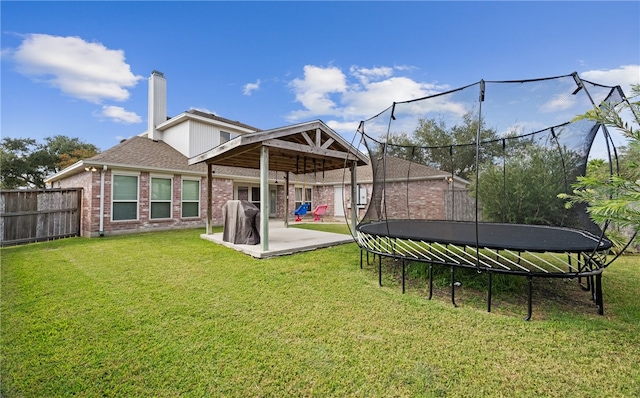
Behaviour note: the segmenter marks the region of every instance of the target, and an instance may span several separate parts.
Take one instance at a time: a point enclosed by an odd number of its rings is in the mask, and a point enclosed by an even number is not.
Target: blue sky
[[[569,74],[576,71],[587,80],[610,85],[620,84],[629,95],[629,84],[640,84],[640,2],[434,2],[28,2],[1,1],[1,136],[42,139],[59,134],[78,138],[106,150],[121,140],[146,131],[147,117],[147,79],[153,69],[163,72],[167,78],[168,112],[170,116],[195,108],[265,130],[319,118],[341,134],[353,133],[361,121],[387,108],[394,101],[405,101],[484,80],[516,80]]]

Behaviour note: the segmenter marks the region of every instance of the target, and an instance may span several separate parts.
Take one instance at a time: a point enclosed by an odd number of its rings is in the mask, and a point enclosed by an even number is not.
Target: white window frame
[[[303,203],[308,203],[309,212],[313,210],[312,203],[313,205],[313,191],[312,187],[300,186],[294,186],[294,209],[298,209]],[[299,189],[300,191],[301,195],[298,195]],[[307,193],[310,195],[307,198]]]
[[[173,176],[156,174],[152,174],[149,178],[149,220],[169,220],[173,218]],[[152,200],[153,184],[153,179],[161,179],[170,181],[170,196],[168,200]],[[169,217],[155,218],[152,217],[152,207],[154,203],[169,203]]]
[[[140,173],[129,172],[121,171],[117,171],[113,170],[111,177],[111,222],[124,222],[139,221],[140,212],[139,208],[140,196]],[[114,197],[115,183],[115,179],[117,176],[136,177],[137,181],[136,188],[136,198],[135,202],[136,206],[136,215],[135,219],[126,219],[118,220],[114,219],[114,203],[130,203],[134,201],[128,200],[115,200]]]
[[[187,178],[183,177],[181,185],[181,195],[180,218],[187,218],[192,219],[201,217],[201,189],[202,183],[201,179],[195,178]],[[184,200],[184,181],[192,181],[198,183],[198,200]],[[197,209],[198,211],[196,216],[183,216],[183,203],[197,203]]]
[[[358,195],[357,202],[358,207],[362,208],[366,207],[367,203],[368,194],[367,191],[367,187],[359,184],[357,186],[358,191]]]

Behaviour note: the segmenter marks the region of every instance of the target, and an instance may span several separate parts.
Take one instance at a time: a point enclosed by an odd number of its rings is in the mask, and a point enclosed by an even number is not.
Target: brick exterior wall
[[[442,220],[446,219],[445,210],[445,192],[449,187],[448,182],[441,180],[423,180],[421,181],[411,181],[409,189],[407,191],[407,182],[399,182],[387,183],[385,187],[385,200],[394,206],[386,206],[387,216],[390,219],[421,219]]]
[[[212,225],[223,225],[223,208],[227,201],[233,199],[234,186],[232,179],[223,179],[213,178],[212,185]],[[205,180],[204,187],[204,191],[202,194],[202,201],[204,204],[204,213],[206,214],[207,199],[206,182]]]
[[[207,199],[206,177],[200,178],[200,216],[193,218],[181,218],[182,182],[183,176],[178,174],[169,177],[173,179],[172,198],[172,219],[150,219],[150,187],[151,175],[147,172],[139,172],[138,177],[139,188],[138,209],[138,219],[129,221],[111,221],[112,205],[111,199],[113,171],[109,169],[105,172],[103,234],[108,235],[136,232],[182,228],[200,228],[206,225]],[[407,194],[407,182],[387,183],[386,190],[386,199],[389,203],[400,204],[398,212],[388,214],[390,218],[394,217],[405,218],[407,213],[405,205],[408,198],[410,218],[415,219],[445,219],[444,193],[448,188],[446,181],[425,180],[427,181],[412,181],[410,189]],[[81,226],[81,236],[95,237],[100,235],[100,185],[102,169],[95,172],[82,172],[55,183],[55,187],[66,188],[83,187]],[[232,179],[212,178],[212,225],[220,227],[223,223],[222,209],[227,201],[233,199],[234,183]],[[335,185],[316,186],[312,185],[312,211],[318,204],[329,204],[325,216],[335,216],[334,193]],[[277,203],[276,210],[276,218],[284,218],[285,206],[285,185],[277,185],[276,190]],[[294,206],[294,182],[289,185],[289,218],[293,218]],[[367,209],[372,191],[372,184],[360,184],[366,188],[368,196],[367,205],[358,209],[359,217],[363,217]],[[344,185],[345,206],[349,206],[351,202],[351,185]],[[351,213],[348,207],[345,211],[347,218],[351,218]]]
[[[97,214],[92,211],[92,206],[97,206],[99,210],[100,173],[82,172],[55,184],[55,188],[74,188],[79,187],[83,188],[82,195],[81,222],[80,229],[81,236],[87,236],[93,227],[94,222],[96,225],[99,221]],[[96,197],[92,192],[98,192],[98,197]]]
[[[286,200],[285,195],[285,186],[283,185],[279,185],[277,186],[276,187],[276,217],[280,218],[284,218],[285,210],[285,204]]]
[[[147,172],[140,172],[138,176],[139,191],[138,206],[138,219],[129,221],[111,221],[112,209],[112,183],[113,171],[109,169],[105,172],[104,185],[104,203],[103,234],[108,235],[155,230],[204,227],[206,220],[207,199],[206,178],[200,178],[200,216],[193,218],[181,218],[182,194],[182,175],[171,175],[173,181],[172,198],[172,219],[150,219],[150,187],[151,175]],[[83,191],[81,228],[81,235],[87,237],[95,237],[100,236],[100,193],[101,175],[102,169],[95,172],[82,172],[55,183],[55,187],[65,188],[82,187]],[[213,223],[217,225],[222,225],[222,206],[233,194],[233,185],[231,180],[213,179],[214,192]],[[216,207],[216,199],[222,205]]]
[[[352,189],[350,184],[344,186],[343,192],[345,209],[343,210],[347,219],[351,220],[351,207],[350,209],[351,201],[351,197]],[[371,196],[373,191],[373,185],[369,183],[370,184],[359,184],[360,188],[365,188],[367,191],[367,201],[366,205],[358,207],[358,218],[362,219],[366,212],[369,204],[371,200]],[[332,201],[333,204],[333,198]]]
[[[328,216],[334,216],[334,186],[332,185],[330,186],[318,186],[313,188],[312,194],[313,204],[312,211],[317,206],[323,204],[327,204],[328,206],[325,215]]]

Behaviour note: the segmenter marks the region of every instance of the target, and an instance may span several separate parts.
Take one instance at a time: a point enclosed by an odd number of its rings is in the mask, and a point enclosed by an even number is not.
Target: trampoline
[[[565,76],[519,81],[484,81],[447,92],[404,102],[394,102],[390,108],[361,123],[352,143],[354,147],[368,152],[372,169],[371,194],[365,210],[359,214],[352,233],[360,248],[360,264],[362,268],[364,252],[378,257],[379,282],[382,286],[382,258],[387,257],[402,261],[402,288],[405,292],[405,268],[412,262],[429,263],[429,299],[433,292],[433,265],[439,265],[451,268],[451,301],[455,305],[455,268],[471,268],[488,275],[487,311],[491,311],[492,275],[499,273],[527,277],[527,320],[532,318],[532,288],[534,278],[575,278],[583,289],[590,292],[599,314],[603,314],[602,272],[616,257],[610,255],[613,244],[606,234],[609,224],[597,225],[590,220],[585,206],[567,207],[559,195],[572,192],[572,184],[585,175],[590,159],[602,159],[612,174],[617,173],[617,154],[614,139],[604,125],[574,117],[604,102],[615,103],[626,100],[621,89],[588,82],[573,73]]]

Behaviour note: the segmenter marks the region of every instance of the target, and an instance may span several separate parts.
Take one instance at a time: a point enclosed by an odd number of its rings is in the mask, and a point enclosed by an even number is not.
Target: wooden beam
[[[249,145],[236,151],[232,151],[224,153],[218,156],[214,159],[209,160],[214,164],[223,164],[217,162],[222,162],[228,159],[234,158],[246,153],[260,148],[261,143]]]
[[[318,129],[316,129],[315,142],[315,146],[317,147],[321,147],[321,131],[318,127]]]
[[[323,124],[320,122],[312,122],[278,129],[274,131],[266,131],[258,132],[254,134],[246,135],[241,136],[243,145],[260,142],[264,140],[285,137],[305,133],[306,131],[310,131],[316,128],[320,128]]]
[[[208,160],[220,154],[230,151],[235,148],[242,146],[240,140],[231,140],[217,147],[211,149],[188,160],[188,164],[192,165],[198,163]]]
[[[352,224],[351,231],[354,235],[355,233],[357,224],[358,212],[358,205],[359,195],[357,181],[357,160],[351,163],[350,171],[351,177],[351,226]]]
[[[285,228],[288,228],[289,224],[289,180],[290,176],[289,175],[289,171],[287,171],[285,177],[285,205],[284,224]]]
[[[312,147],[281,140],[274,139],[272,140],[264,141],[262,145],[276,148],[285,149],[296,152],[316,155],[320,157],[341,159],[342,160],[346,159],[353,161],[358,161],[359,159],[354,154],[334,150]]]
[[[269,175],[269,147],[262,146],[260,153],[260,235],[261,249],[265,252],[269,250],[269,192],[268,173]]]
[[[329,138],[321,147],[323,149],[327,149],[335,140],[333,138]]]
[[[309,136],[306,131],[305,131],[300,134],[304,137],[304,138],[310,147],[313,147],[314,145],[314,143]]]

